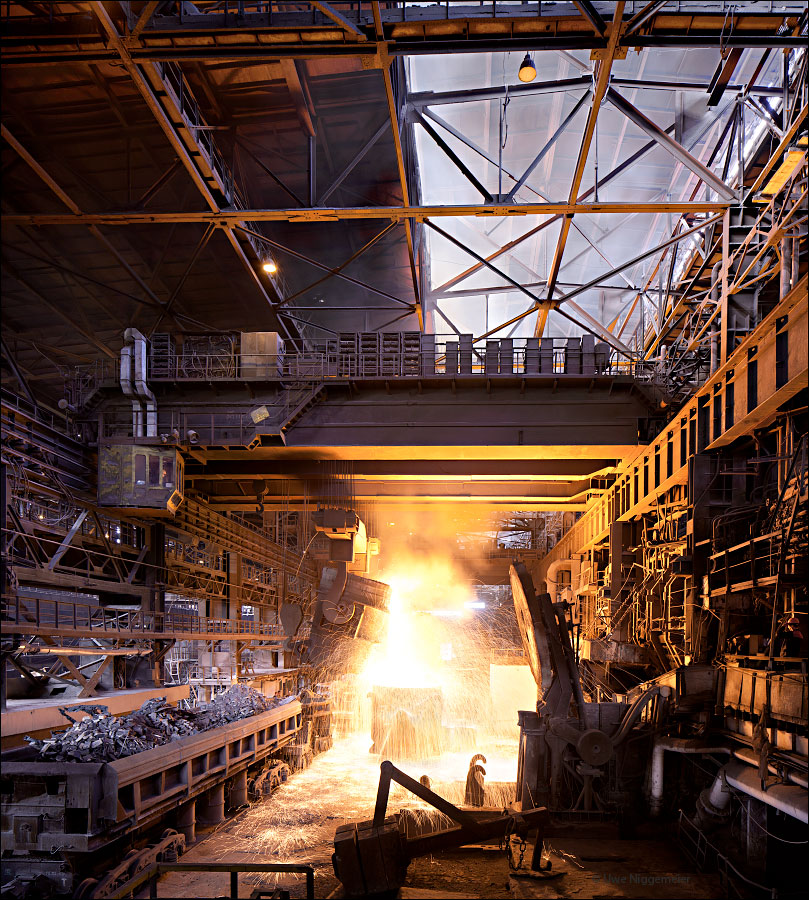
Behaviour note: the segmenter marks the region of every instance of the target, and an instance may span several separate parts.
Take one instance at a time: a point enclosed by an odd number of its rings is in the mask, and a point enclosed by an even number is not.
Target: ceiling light
[[[533,81],[536,76],[536,69],[532,57],[527,52],[520,66],[518,74],[519,80],[525,83]]]
[[[274,274],[277,270],[277,266],[275,262],[271,259],[264,262],[262,266],[264,272],[270,274]]]

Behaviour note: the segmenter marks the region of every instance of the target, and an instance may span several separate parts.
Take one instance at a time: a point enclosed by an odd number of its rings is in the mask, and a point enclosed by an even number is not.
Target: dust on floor
[[[338,886],[332,867],[333,839],[337,827],[346,822],[372,819],[379,779],[379,757],[369,753],[371,742],[367,735],[352,735],[337,740],[331,750],[315,757],[309,769],[296,773],[271,796],[193,845],[183,857],[183,862],[267,862],[308,863],[315,867],[315,896],[324,898]],[[400,763],[403,769],[417,778],[427,773],[433,789],[451,801],[461,805],[470,752],[446,753],[432,760]],[[492,737],[478,748],[487,756],[489,776],[494,779],[487,792],[486,803],[496,805],[513,796],[517,751],[516,742]],[[229,884],[227,875],[176,873],[161,878],[158,888],[160,897],[204,897],[226,894]],[[290,890],[293,897],[305,897],[303,876],[267,875],[241,874],[239,896],[248,897],[258,884]],[[390,792],[389,809],[392,813],[405,806],[418,807],[422,802],[395,783]]]
[[[460,850],[416,859],[411,863],[401,897],[534,898],[677,898],[681,899],[723,897],[717,877],[696,873],[681,856],[675,845],[658,834],[646,834],[647,840],[621,840],[606,831],[597,835],[583,827],[572,836],[566,828],[562,836],[545,838],[552,865],[548,881],[513,876],[504,853],[496,848]],[[368,753],[368,737],[354,736],[339,740],[331,750],[316,757],[308,769],[294,775],[272,795],[197,842],[182,858],[184,862],[260,863],[265,862],[309,863],[315,868],[315,897],[343,896],[331,864],[334,834],[341,823],[372,819],[379,776],[379,758]],[[428,773],[434,790],[460,805],[469,754],[447,754],[429,763],[402,763],[402,769],[417,777]],[[200,898],[230,895],[228,875],[190,872],[165,875],[158,884],[158,897]],[[249,897],[257,887],[287,889],[293,898],[305,898],[305,880],[301,875],[261,875],[241,874],[239,897]],[[510,772],[506,761],[513,756],[494,745],[483,750],[489,754],[489,770],[508,784]],[[390,794],[389,811],[414,805],[414,797],[394,783]],[[530,843],[524,856],[523,875],[527,869],[532,851]]]

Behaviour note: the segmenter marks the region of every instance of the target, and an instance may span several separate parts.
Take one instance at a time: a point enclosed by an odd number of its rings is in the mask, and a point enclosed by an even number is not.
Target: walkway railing
[[[21,594],[2,598],[2,633],[41,634],[90,634],[94,636],[114,638],[120,637],[169,638],[179,635],[202,639],[255,638],[268,639],[285,637],[282,625],[261,623],[249,620],[212,618],[174,612],[157,613],[135,609],[127,611],[51,598]]]

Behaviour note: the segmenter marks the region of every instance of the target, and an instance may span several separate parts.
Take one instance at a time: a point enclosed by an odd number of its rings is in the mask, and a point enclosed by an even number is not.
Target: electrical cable
[[[779,837],[773,834],[769,831],[754,818],[748,815],[748,820],[754,822],[767,836],[786,844],[796,845],[800,845],[809,843],[809,840],[799,841],[794,841]]]

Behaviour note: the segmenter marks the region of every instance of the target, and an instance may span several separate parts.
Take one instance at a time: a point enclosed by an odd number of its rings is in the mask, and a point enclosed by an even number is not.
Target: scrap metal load
[[[3,752],[0,799],[2,829],[3,881],[40,879],[56,892],[76,894],[76,874],[111,872],[129,851],[133,854],[132,866],[138,863],[133,845],[171,825],[188,841],[192,841],[196,822],[211,824],[223,821],[227,805],[233,810],[248,802],[249,780],[261,779],[265,767],[273,768],[273,757],[297,739],[304,717],[297,697],[257,713],[257,699],[241,688],[200,712],[197,732],[183,736],[173,734],[160,744],[150,732],[153,748],[105,761],[75,761],[62,741],[58,759],[45,757],[32,745]],[[143,708],[129,718],[149,722],[151,727],[167,735],[184,717],[169,716],[164,708],[147,706],[145,717]],[[116,718],[100,715],[87,729],[115,727]],[[104,743],[93,748],[94,738],[78,752],[109,751]],[[115,747],[115,737],[108,737],[109,746]],[[178,837],[172,831],[175,852]]]
[[[42,758],[60,761],[101,762],[124,758],[187,736],[201,733],[277,707],[294,699],[289,697],[282,700],[266,697],[253,688],[241,685],[234,685],[212,701],[194,710],[179,709],[166,702],[165,698],[148,699],[137,711],[120,717],[112,716],[105,705],[77,705],[60,709],[61,714],[73,723],[65,732],[51,733],[50,739],[41,740],[25,737],[26,741],[37,750]],[[69,714],[79,710],[90,714],[79,722]]]

